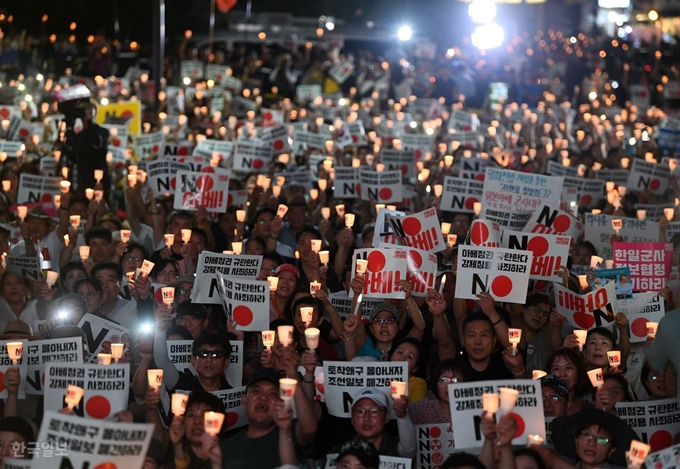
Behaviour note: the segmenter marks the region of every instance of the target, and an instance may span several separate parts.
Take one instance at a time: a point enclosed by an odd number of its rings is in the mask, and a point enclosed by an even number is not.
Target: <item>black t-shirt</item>
[[[469,358],[466,351],[463,351],[463,354],[458,356],[456,360],[464,363],[464,365],[467,369],[468,375],[465,380],[470,382],[495,380],[514,379],[514,375],[508,370],[502,357],[502,351],[499,351],[492,354],[490,363],[484,371],[478,371],[473,369],[470,364]]]
[[[176,390],[191,391],[197,390],[202,388],[196,376],[189,372],[179,373],[179,378],[175,387]],[[227,390],[232,389],[232,386],[228,383],[224,377],[221,377],[220,390]]]

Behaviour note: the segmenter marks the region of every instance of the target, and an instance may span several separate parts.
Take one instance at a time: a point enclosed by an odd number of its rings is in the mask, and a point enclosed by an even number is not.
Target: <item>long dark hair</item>
[[[558,357],[564,357],[574,365],[577,369],[577,381],[574,390],[574,396],[578,397],[582,397],[592,391],[592,386],[588,377],[585,362],[582,355],[572,349],[562,348],[555,351],[549,358],[547,362],[546,370],[549,374],[554,363]]]

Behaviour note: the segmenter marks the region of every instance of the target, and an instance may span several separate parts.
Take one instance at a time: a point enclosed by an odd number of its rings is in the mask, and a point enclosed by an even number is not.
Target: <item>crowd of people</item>
[[[114,415],[118,422],[146,422],[155,425],[144,468],[251,468],[300,467],[379,468],[381,457],[405,458],[415,464],[420,448],[417,425],[448,424],[453,436],[466,430],[455,421],[449,388],[460,383],[540,379],[543,415],[551,425],[551,441],[520,448],[512,441],[523,432],[513,414],[496,415],[478,406],[482,439],[478,448],[464,448],[441,463],[440,468],[593,468],[626,466],[630,443],[643,437],[618,416],[617,403],[676,399],[680,354],[674,346],[680,295],[665,283],[660,291],[666,312],[654,337],[632,343],[629,317],[614,310],[610,327],[590,327],[584,341],[557,308],[552,287],[531,283],[523,304],[498,302],[488,290],[472,301],[456,297],[459,250],[470,244],[469,227],[483,218],[470,207],[458,212],[445,207],[434,189],[448,177],[465,175],[465,161],[484,161],[482,166],[545,175],[551,162],[578,171],[579,177],[596,180],[598,170],[627,170],[637,158],[659,166],[680,147],[657,144],[659,126],[668,126],[674,97],[665,90],[678,82],[677,56],[666,43],[640,48],[632,41],[544,31],[508,41],[506,55],[482,54],[436,60],[385,59],[364,51],[356,55],[304,44],[282,54],[264,44],[211,54],[193,48],[188,33],[178,58],[225,65],[242,86],[228,90],[201,78],[181,77],[180,60],[167,59],[167,84],[182,88],[180,101],[161,100],[160,115],[153,111],[153,98],[141,92],[146,78],[132,77],[129,90],[116,90],[83,76],[106,77],[111,71],[102,42],[94,41],[89,71],[46,59],[69,47],[68,39],[52,43],[5,35],[0,65],[13,92],[6,107],[17,111],[10,120],[37,124],[59,115],[51,94],[56,88],[85,82],[97,103],[143,101],[142,127],[147,134],[163,131],[165,144],[193,147],[201,141],[256,141],[262,127],[262,109],[281,111],[293,150],[273,153],[267,165],[252,173],[232,169],[235,154],[205,159],[202,166],[229,171],[229,193],[246,190],[248,199],[219,213],[174,209],[174,195],[150,187],[141,168],[149,160],[178,158],[155,151],[144,160],[133,136],[121,146],[134,158],[116,162],[101,145],[72,154],[62,145],[59,128],[41,127],[28,135],[4,134],[24,144],[17,153],[1,154],[0,249],[4,253],[0,289],[1,339],[51,340],[66,337],[87,337],[78,324],[91,315],[119,325],[133,337],[123,361],[131,370],[129,406]],[[345,166],[383,172],[383,150],[413,150],[414,177],[402,179],[406,196],[389,209],[406,214],[432,209],[458,239],[435,253],[439,270],[424,294],[417,295],[409,278],[396,281],[401,299],[373,298],[365,312],[360,298],[369,289],[355,265],[355,249],[380,249],[384,226],[377,201],[335,196],[334,171]],[[268,330],[276,332],[272,347],[266,347],[260,331],[246,330],[223,304],[203,304],[190,299],[204,277],[197,270],[204,252],[260,256],[258,282],[277,280],[270,290]],[[317,396],[323,362],[404,362],[409,392],[399,395],[378,387],[364,387],[350,395],[347,419],[333,415]],[[6,391],[0,426],[3,458],[27,458],[26,445],[36,440],[44,409],[41,396],[20,397],[25,380],[16,366],[6,366],[1,387]],[[618,183],[591,202],[581,202],[572,214],[582,220],[595,213],[638,219],[639,204],[675,206],[680,189],[672,171],[663,195]],[[585,228],[571,240],[568,260],[555,269],[560,285],[579,295],[591,291],[578,274],[594,276],[591,259],[599,255]],[[48,175],[70,179],[71,186],[42,203],[23,199],[22,175]],[[217,433],[204,431],[206,413],[226,413],[220,391],[243,388],[240,405],[246,421],[236,429],[227,418]],[[680,264],[680,238],[667,233],[676,215],[661,217],[647,240],[673,243],[672,269]],[[168,354],[168,342],[190,340],[192,373],[181,372]],[[473,142],[463,142],[448,122],[454,111],[473,116]],[[76,125],[75,142],[84,143],[99,128],[87,105]],[[323,148],[295,144],[296,128],[325,136]],[[37,257],[43,275],[31,280],[14,260]],[[342,291],[352,298],[350,314],[341,316],[331,298]],[[184,411],[171,416],[167,403],[173,394],[188,394]],[[329,73],[335,63],[352,63],[353,71],[341,83]],[[346,124],[364,123],[354,143],[340,144]],[[409,134],[431,137],[429,147],[404,148]],[[298,383],[291,401],[282,398],[282,377]],[[316,84],[323,95],[299,98],[296,88]],[[163,370],[162,387],[149,385],[148,370]],[[490,84],[507,83],[506,96],[488,96]],[[623,227],[604,244],[632,239]],[[587,372],[601,368],[601,384],[595,388]],[[228,381],[225,371],[237,366],[241,382]],[[611,367],[607,352],[621,351],[620,364]],[[310,173],[310,187],[295,181],[294,174]],[[508,329],[521,329],[521,341],[511,344]],[[231,364],[235,343],[241,344],[241,361]],[[236,96],[252,103],[248,110],[236,109]],[[320,330],[318,344],[310,343],[309,328]],[[64,158],[50,170],[40,161]],[[117,135],[104,123],[110,147]],[[49,281],[48,271],[59,273],[58,282]],[[174,289],[169,303],[163,299],[167,288]],[[292,326],[292,338],[280,336]],[[344,214],[356,217],[348,226]]]

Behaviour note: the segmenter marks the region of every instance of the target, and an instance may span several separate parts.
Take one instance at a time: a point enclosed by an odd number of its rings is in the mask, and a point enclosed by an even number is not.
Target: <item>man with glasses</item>
[[[199,304],[194,304],[189,301],[185,301],[178,304],[176,311],[177,325],[185,327],[189,332],[193,339],[198,339],[205,330],[208,324],[207,313],[205,307]]]
[[[468,213],[455,213],[453,217],[451,230],[451,234],[456,234],[459,240],[465,239],[466,237],[472,221],[472,215]]]
[[[526,350],[526,369],[529,374],[534,370],[544,370],[551,353],[562,346],[561,328],[549,323],[553,308],[548,296],[540,294],[534,294],[527,297],[522,313],[524,323],[522,339],[519,345],[520,350]]]
[[[545,375],[541,380],[544,415],[546,417],[561,417],[566,416],[569,392],[567,382],[561,378],[553,375]]]
[[[282,257],[278,252],[274,251],[267,251],[261,256],[263,257],[258,279],[262,281],[267,280],[267,277],[276,276],[278,267],[285,262]]]
[[[386,426],[390,420],[390,414],[387,395],[376,388],[364,388],[354,396],[351,413],[351,423],[357,435],[372,444],[378,451],[378,455],[410,458],[416,457],[417,443],[415,427],[407,412],[406,397],[396,399],[392,407],[397,418],[398,438],[386,431]],[[338,447],[328,453],[338,453]]]
[[[194,284],[195,278],[193,274],[186,274],[181,276],[167,286],[175,288],[174,303],[176,308],[180,304],[190,299],[190,298]]]
[[[272,235],[272,222],[276,215],[276,210],[270,207],[261,207],[255,214],[255,219],[250,232],[250,237],[260,237],[266,241],[268,250],[276,251],[282,256],[293,258],[294,256],[294,250],[290,247],[278,241],[276,237]],[[245,246],[247,239],[243,240]]]
[[[110,262],[96,264],[92,269],[90,276],[99,281],[105,293],[105,299],[101,306],[101,313],[112,320],[132,331],[139,326],[138,321],[138,304],[134,301],[127,300],[119,296],[120,285],[123,273],[121,267],[117,264]]]

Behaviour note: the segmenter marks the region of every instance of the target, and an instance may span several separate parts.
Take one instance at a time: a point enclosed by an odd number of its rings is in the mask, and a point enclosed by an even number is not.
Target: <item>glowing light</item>
[[[500,46],[504,39],[504,31],[498,24],[494,23],[488,24],[476,27],[471,36],[472,44],[479,49],[483,50],[492,49]]]
[[[404,25],[399,28],[397,32],[397,36],[399,40],[404,42],[410,40],[412,36],[412,31],[410,27],[405,25]]]
[[[188,77],[184,77],[183,79],[183,83],[188,86],[191,82],[191,79]]]
[[[659,15],[657,11],[653,10],[650,10],[649,14],[648,12],[648,16],[649,20],[654,21],[658,20],[659,19]]]
[[[108,105],[109,103],[108,99],[106,98],[102,98],[101,100],[101,104],[104,105]]]
[[[488,24],[496,17],[496,6],[493,0],[473,0],[468,9],[468,13],[474,23]]]

